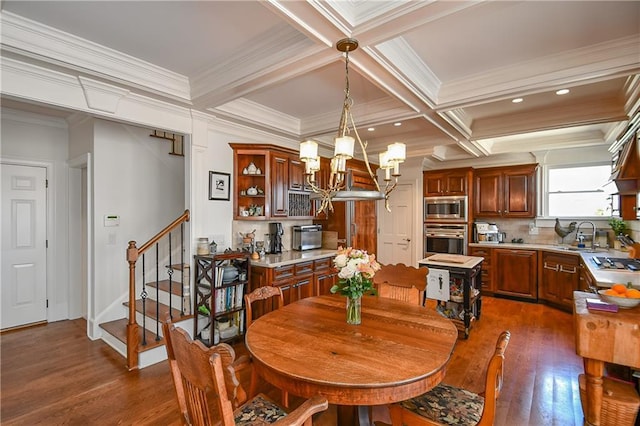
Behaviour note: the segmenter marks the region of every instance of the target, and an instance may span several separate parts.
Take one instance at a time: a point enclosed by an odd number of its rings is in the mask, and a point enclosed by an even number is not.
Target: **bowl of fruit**
[[[626,285],[622,284],[614,284],[611,288],[597,291],[604,302],[616,304],[621,308],[631,308],[640,305],[640,290],[633,288],[630,284]]]

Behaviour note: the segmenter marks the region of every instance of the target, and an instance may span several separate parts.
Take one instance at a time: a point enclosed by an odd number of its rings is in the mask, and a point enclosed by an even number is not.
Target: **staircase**
[[[103,340],[121,354],[127,358],[127,368],[131,370],[145,367],[163,361],[167,357],[162,334],[162,321],[170,314],[173,322],[189,331],[193,329],[193,303],[190,290],[190,266],[185,261],[185,237],[184,224],[189,221],[189,212],[187,209],[183,214],[138,249],[135,241],[130,241],[127,251],[127,260],[129,264],[129,289],[128,300],[123,303],[124,318],[100,324]]]

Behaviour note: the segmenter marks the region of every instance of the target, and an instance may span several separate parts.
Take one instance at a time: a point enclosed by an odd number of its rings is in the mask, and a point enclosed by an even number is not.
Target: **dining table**
[[[456,344],[458,332],[454,324],[434,311],[421,306],[393,299],[374,296],[363,296],[361,323],[357,326],[346,322],[346,298],[338,295],[322,295],[302,299],[259,317],[246,331],[245,342],[256,370],[260,376],[273,385],[291,394],[306,398],[319,394],[327,398],[330,404],[337,405],[338,425],[370,424],[369,407],[397,402],[420,395],[438,385],[445,375],[447,365]]]

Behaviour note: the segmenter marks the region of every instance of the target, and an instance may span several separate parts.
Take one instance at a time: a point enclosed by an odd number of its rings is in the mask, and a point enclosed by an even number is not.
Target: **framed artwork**
[[[210,171],[209,174],[209,200],[223,200],[230,201],[230,174],[222,172]]]

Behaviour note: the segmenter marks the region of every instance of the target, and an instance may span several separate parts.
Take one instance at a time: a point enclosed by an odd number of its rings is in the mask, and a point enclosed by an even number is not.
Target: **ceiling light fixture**
[[[397,122],[393,124],[395,125],[394,126],[398,127],[403,125],[402,124],[401,122]]]
[[[299,157],[305,164],[305,172],[307,183],[313,192],[311,198],[320,200],[319,213],[328,209],[333,212],[333,201],[384,200],[386,209],[390,211],[388,199],[390,194],[396,186],[399,175],[399,166],[406,158],[406,144],[398,142],[388,145],[387,151],[379,154],[379,167],[385,171],[385,187],[383,191],[371,167],[366,150],[367,142],[361,140],[354,122],[351,111],[353,101],[350,95],[349,78],[349,52],[356,50],[358,46],[358,40],[351,38],[340,39],[336,44],[337,50],[345,54],[345,95],[337,135],[334,141],[334,155],[330,162],[330,172],[324,188],[316,181],[315,173],[320,171],[320,160],[317,142],[309,140],[301,143]],[[374,185],[377,190],[360,190],[356,188],[352,189],[350,183],[346,163],[354,154],[354,146],[356,139],[360,146],[368,173]]]
[[[555,91],[556,95],[564,95],[569,93],[571,91],[568,89],[560,89],[560,90]]]
[[[523,102],[523,98],[514,98],[516,99],[512,99],[512,103],[519,103]]]

